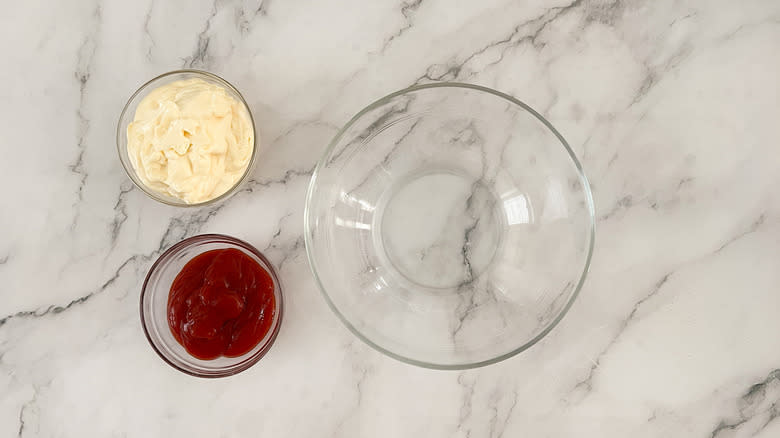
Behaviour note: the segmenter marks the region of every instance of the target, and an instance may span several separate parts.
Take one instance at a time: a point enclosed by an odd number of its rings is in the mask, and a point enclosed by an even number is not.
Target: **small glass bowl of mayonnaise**
[[[252,115],[248,105],[238,90],[225,80],[211,73],[197,70],[176,70],[161,75],[145,83],[130,97],[120,116],[117,127],[117,146],[120,160],[127,174],[134,184],[155,201],[174,206],[187,207],[208,205],[229,198],[249,178],[256,161],[258,139]]]

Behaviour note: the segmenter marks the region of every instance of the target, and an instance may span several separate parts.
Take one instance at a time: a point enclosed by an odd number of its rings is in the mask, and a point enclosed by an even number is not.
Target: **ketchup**
[[[231,248],[207,251],[195,257],[186,264],[173,281],[169,295],[167,313],[169,326],[176,340],[194,357],[205,360],[214,359],[221,356],[232,357],[241,356],[254,348],[271,329],[276,311],[274,284],[270,274],[252,258],[240,250]]]

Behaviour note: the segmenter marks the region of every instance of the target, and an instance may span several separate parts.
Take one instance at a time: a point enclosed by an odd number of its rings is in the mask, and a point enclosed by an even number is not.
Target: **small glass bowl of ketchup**
[[[271,263],[256,249],[247,243],[227,235],[208,234],[191,237],[175,244],[161,255],[151,268],[143,285],[140,302],[140,312],[143,329],[150,344],[163,360],[180,371],[198,377],[221,377],[233,375],[249,368],[265,355],[275,340],[282,320],[283,301],[280,283]]]

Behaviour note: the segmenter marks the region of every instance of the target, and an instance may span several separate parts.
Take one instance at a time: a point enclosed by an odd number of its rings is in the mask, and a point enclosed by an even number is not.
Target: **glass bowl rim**
[[[150,198],[156,201],[170,206],[186,208],[199,207],[215,204],[233,195],[237,189],[249,178],[257,158],[257,145],[258,133],[251,109],[243,96],[238,89],[225,79],[211,72],[195,69],[179,69],[163,73],[143,83],[128,99],[117,120],[116,133],[116,143],[119,160],[125,172],[132,183]],[[206,77],[219,83],[229,90],[236,94],[247,111],[253,130],[253,148],[251,157],[244,172],[237,182],[221,195],[205,201],[189,204],[183,201],[178,202],[165,199],[136,179],[136,172],[131,163],[126,163],[122,157],[121,142],[122,136],[127,134],[121,131],[121,126],[131,104],[138,95],[154,83],[169,76],[178,74],[189,74]]]
[[[155,261],[149,269],[143,283],[139,300],[140,320],[145,337],[152,348],[162,360],[176,370],[192,376],[204,378],[216,378],[232,376],[247,370],[258,362],[269,350],[275,342],[281,327],[284,313],[283,290],[281,282],[273,265],[263,254],[252,245],[240,239],[227,235],[215,233],[210,233],[192,236],[176,243],[163,252]],[[178,251],[201,241],[210,242],[215,240],[226,241],[243,249],[250,252],[259,258],[267,265],[270,274],[277,287],[275,291],[276,307],[278,316],[276,324],[272,327],[270,336],[257,352],[238,363],[225,368],[207,371],[193,370],[180,367],[160,350],[152,339],[152,336],[146,322],[144,307],[144,299],[147,293],[149,281],[152,275],[159,267],[162,262],[167,260]]]
[[[335,135],[316,164],[307,190],[304,213],[304,239],[308,261],[315,281],[322,295],[330,308],[353,335],[374,349],[387,356],[405,363],[429,369],[444,370],[464,370],[491,365],[512,357],[526,350],[536,344],[555,328],[568,312],[581,291],[588,273],[593,253],[595,237],[595,208],[590,185],[581,164],[568,143],[553,125],[534,109],[511,95],[480,85],[458,82],[436,82],[415,85],[396,91],[376,100],[355,114]],[[564,305],[555,317],[534,337],[512,350],[492,358],[478,361],[452,364],[445,364],[428,362],[394,352],[374,342],[360,332],[340,311],[330,297],[318,273],[317,263],[313,253],[313,242],[311,236],[313,217],[312,204],[318,176],[327,163],[329,156],[348,129],[367,113],[388,103],[396,97],[424,90],[437,88],[468,89],[486,93],[505,100],[531,114],[551,131],[559,141],[575,166],[585,196],[589,222],[587,254],[583,268],[575,287]]]

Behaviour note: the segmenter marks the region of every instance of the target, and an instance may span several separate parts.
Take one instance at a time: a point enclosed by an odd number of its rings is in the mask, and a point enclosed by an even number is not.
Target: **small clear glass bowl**
[[[411,87],[382,98],[355,115],[334,138],[314,170],[307,195],[305,217],[305,246],[316,281],[332,309],[355,335],[385,354],[408,363],[438,369],[463,369],[490,364],[513,356],[539,341],[558,323],[571,306],[584,281],[592,253],[594,237],[594,208],[589,185],[578,160],[562,136],[540,114],[511,96],[483,87],[452,82]]]
[[[116,141],[120,161],[127,175],[138,188],[151,198],[157,201],[168,205],[180,207],[198,207],[212,204],[226,199],[233,195],[248,179],[252,172],[256,163],[258,139],[258,134],[251,111],[247,103],[239,91],[227,81],[212,73],[198,70],[175,70],[163,74],[152,79],[144,84],[131,96],[123,109],[117,124]],[[246,110],[250,120],[254,134],[253,152],[244,174],[233,186],[224,193],[214,198],[198,203],[188,203],[178,198],[153,190],[145,185],[137,175],[129,156],[127,149],[127,127],[133,121],[138,105],[150,92],[159,87],[180,80],[194,79],[196,78],[220,86],[225,89],[230,96],[242,104]]]
[[[210,378],[230,376],[246,370],[262,358],[274,343],[280,328],[283,314],[283,302],[281,285],[272,264],[256,249],[250,244],[229,236],[217,234],[204,234],[186,239],[174,245],[162,254],[151,267],[143,285],[140,300],[140,316],[144,332],[151,346],[164,361],[178,370],[194,376]],[[234,248],[242,251],[268,271],[274,283],[276,310],[273,323],[268,333],[250,352],[238,357],[221,357],[211,360],[201,360],[190,355],[174,337],[169,327],[167,319],[167,305],[171,284],[184,265],[194,257],[206,251],[227,248]]]

